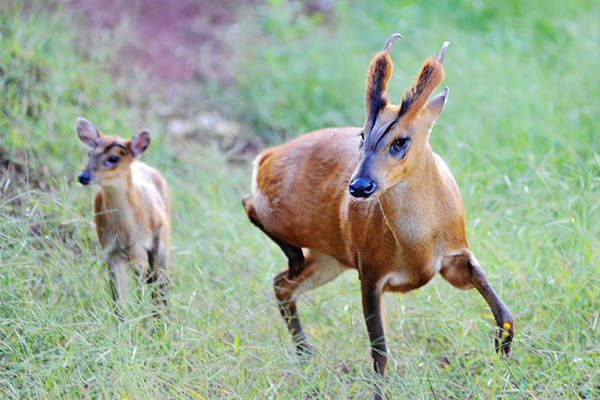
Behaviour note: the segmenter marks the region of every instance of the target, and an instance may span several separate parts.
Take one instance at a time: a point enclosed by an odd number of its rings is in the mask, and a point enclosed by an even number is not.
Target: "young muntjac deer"
[[[132,262],[140,280],[144,278],[148,283],[156,286],[152,294],[158,306],[166,308],[168,280],[167,270],[170,247],[170,198],[166,181],[158,171],[136,160],[150,145],[150,133],[146,130],[139,131],[132,139],[123,139],[101,133],[88,121],[79,117],[76,122],[76,128],[79,140],[90,149],[88,164],[77,180],[84,185],[100,185],[100,191],[95,195],[94,208],[96,230],[110,271],[112,291],[118,316],[122,319],[123,303],[127,285],[126,274],[126,264]]]
[[[275,276],[274,286],[281,313],[292,335],[299,353],[312,353],[299,320],[296,304],[298,295],[330,282],[347,269],[357,269],[361,282],[362,304],[371,346],[375,372],[384,377],[387,358],[381,302],[383,291],[407,292],[425,285],[437,272],[458,289],[476,288],[487,302],[500,329],[496,342],[496,350],[508,354],[514,334],[513,318],[492,287],[475,257],[468,247],[462,197],[453,176],[443,160],[433,152],[428,141],[431,128],[443,109],[448,95],[448,88],[429,100],[432,91],[444,78],[443,60],[449,42],[445,42],[438,57],[430,57],[424,63],[413,86],[407,91],[399,105],[389,104],[386,88],[392,72],[391,46],[398,33],[389,38],[383,50],[373,58],[368,73],[366,92],[366,120],[363,128],[332,128],[317,131],[264,151],[255,159],[251,194],[244,197],[242,202],[250,221],[280,246],[288,259],[288,269]],[[382,398],[379,391],[374,398]]]

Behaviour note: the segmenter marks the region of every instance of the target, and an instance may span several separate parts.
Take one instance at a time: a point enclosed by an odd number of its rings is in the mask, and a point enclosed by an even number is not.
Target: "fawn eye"
[[[106,166],[113,166],[117,164],[119,160],[120,159],[116,156],[111,154],[105,163]]]
[[[390,148],[390,152],[391,154],[400,158],[404,158],[408,145],[410,139],[407,137],[402,137],[394,141]]]
[[[365,133],[361,132],[360,137],[360,147],[362,147],[364,143],[364,134]]]

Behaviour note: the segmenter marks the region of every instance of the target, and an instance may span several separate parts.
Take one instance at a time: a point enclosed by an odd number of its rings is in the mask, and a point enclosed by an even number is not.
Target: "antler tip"
[[[387,40],[383,50],[389,52],[394,41],[398,38],[403,38],[403,36],[399,33],[394,33]]]
[[[450,42],[445,40],[440,51],[440,53],[438,57],[436,57],[438,61],[442,64],[444,59],[445,54],[447,49],[450,44]]]

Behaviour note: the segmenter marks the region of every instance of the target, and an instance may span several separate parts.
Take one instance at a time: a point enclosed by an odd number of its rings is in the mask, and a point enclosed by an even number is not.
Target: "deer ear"
[[[366,94],[365,105],[367,121],[365,125],[369,125],[373,126],[378,114],[383,108],[389,104],[387,93],[387,85],[391,76],[393,68],[393,64],[390,57],[390,52],[393,41],[397,38],[402,36],[397,33],[389,37],[383,50],[379,53],[375,55],[371,62],[367,77]]]
[[[136,157],[143,153],[150,145],[150,132],[147,130],[141,130],[131,139],[128,146],[133,157]]]
[[[399,117],[402,117],[403,123],[408,124],[418,115],[425,105],[435,87],[443,81],[445,73],[442,64],[449,42],[444,42],[439,57],[432,56],[425,61],[419,73],[415,82],[412,86],[405,94],[402,99]]]
[[[81,142],[85,145],[90,148],[94,148],[97,144],[100,134],[91,122],[81,117],[76,119],[76,130],[79,138]]]
[[[446,103],[449,91],[449,88],[446,86],[443,91],[430,99],[424,109],[420,113],[427,121],[431,125],[433,124],[442,112]]]

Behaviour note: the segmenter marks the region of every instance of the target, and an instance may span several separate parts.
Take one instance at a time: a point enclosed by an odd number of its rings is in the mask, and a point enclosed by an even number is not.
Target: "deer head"
[[[77,134],[81,142],[90,149],[88,163],[85,169],[78,177],[78,181],[84,185],[108,185],[113,184],[120,179],[124,177],[134,159],[142,154],[148,147],[150,143],[150,134],[148,130],[141,130],[130,139],[123,139],[117,136],[106,135],[97,130],[95,126],[84,118],[77,118],[76,125]]]
[[[387,93],[387,85],[392,74],[393,65],[390,56],[391,45],[401,34],[394,34],[388,40],[382,51],[374,56],[368,71],[366,93],[366,119],[361,135],[358,167],[350,181],[349,191],[358,201],[369,197],[374,198],[397,183],[407,178],[422,162],[429,146],[428,141],[430,131],[435,121],[442,112],[448,93],[447,87],[432,99],[428,99],[435,88],[444,78],[444,70],[442,65],[449,42],[444,42],[438,57],[432,56],[426,59],[413,85],[404,95],[399,105],[390,105]]]

